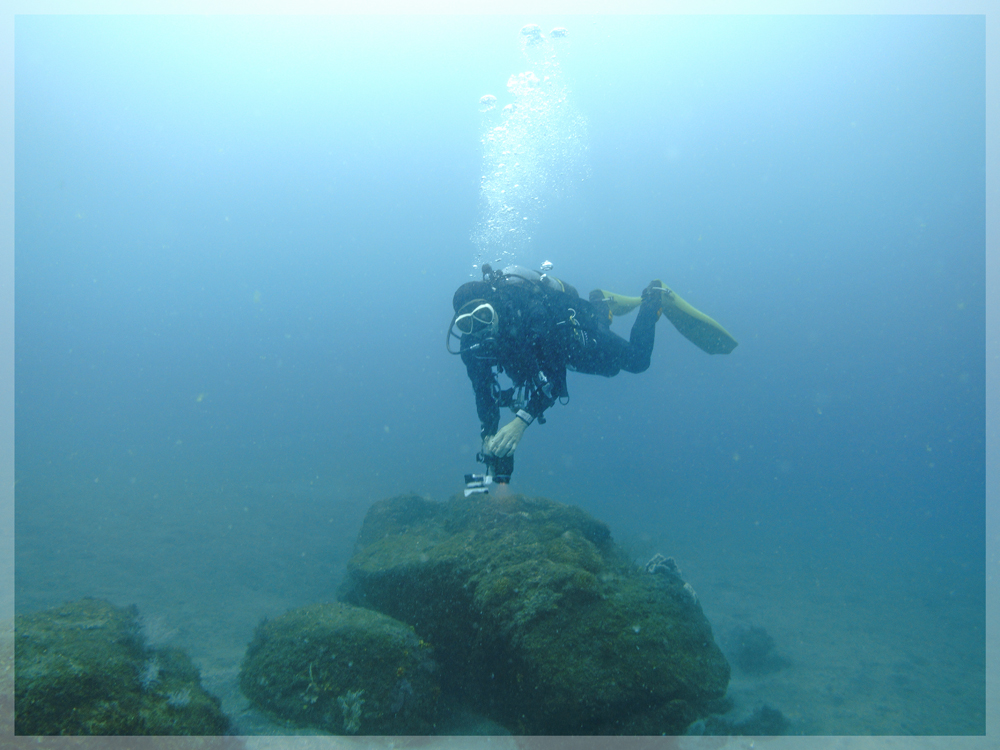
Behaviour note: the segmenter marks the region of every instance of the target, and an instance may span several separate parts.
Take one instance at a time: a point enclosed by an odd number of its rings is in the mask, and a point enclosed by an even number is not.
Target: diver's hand
[[[491,455],[490,448],[490,444],[494,436],[495,435],[487,435],[482,438],[482,447],[481,452],[484,456]]]
[[[489,453],[501,458],[509,456],[513,454],[520,440],[523,435],[528,423],[519,417],[515,417],[510,422],[499,430],[489,443],[488,448]]]

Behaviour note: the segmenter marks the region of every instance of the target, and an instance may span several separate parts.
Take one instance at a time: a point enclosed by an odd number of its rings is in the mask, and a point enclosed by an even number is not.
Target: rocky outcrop
[[[136,607],[119,608],[101,600],[85,599],[45,611],[15,617],[15,732],[20,735],[225,735],[230,720],[221,712],[219,700],[202,689],[199,673],[185,653],[176,648],[150,648],[145,644]]]
[[[690,586],[669,570],[650,572],[631,563],[613,542],[607,526],[574,507],[539,498],[476,496],[437,503],[412,495],[375,503],[365,519],[341,594],[342,601],[379,611],[413,626],[419,636],[434,644],[441,667],[442,686],[518,734],[678,734],[705,713],[705,705],[725,694],[730,671]]]
[[[388,735],[420,735],[432,732],[439,692],[437,669],[428,644],[417,637],[413,628],[375,611],[333,602],[296,609],[259,625],[245,657],[240,672],[240,688],[256,707],[295,726],[313,727],[335,734]]]

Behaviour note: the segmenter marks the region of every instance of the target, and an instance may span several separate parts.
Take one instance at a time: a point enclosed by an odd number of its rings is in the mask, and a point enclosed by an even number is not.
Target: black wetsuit
[[[610,377],[622,370],[634,373],[643,372],[649,367],[658,312],[652,300],[641,304],[628,341],[610,330],[610,317],[606,303],[584,300],[573,291],[558,291],[530,282],[504,282],[498,284],[488,300],[496,310],[499,326],[496,336],[483,341],[467,335],[462,339],[461,354],[474,390],[483,437],[494,435],[498,430],[501,406],[516,406],[536,420],[559,399],[568,396],[566,381],[567,369]],[[497,379],[498,372],[505,372],[515,387],[502,392]]]

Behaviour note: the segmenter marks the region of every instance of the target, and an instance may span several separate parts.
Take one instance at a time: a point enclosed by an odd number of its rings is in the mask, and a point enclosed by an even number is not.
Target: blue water
[[[518,450],[512,490],[577,504],[602,519],[640,555],[681,550],[721,642],[734,622],[766,625],[797,666],[784,687],[735,678],[737,709],[763,696],[793,719],[791,732],[834,734],[972,734],[984,732],[985,27],[983,17],[661,17],[232,18],[20,16],[16,24],[16,587],[18,611],[33,611],[87,594],[163,616],[207,672],[233,669],[258,617],[331,596],[370,502],[411,490],[440,500],[462,490],[462,474],[475,470],[480,428],[463,365],[444,348],[454,288],[477,276],[480,262],[554,263],[553,273],[585,293],[597,287],[634,295],[656,277],[725,326],[740,343],[728,356],[707,356],[661,320],[650,370],[611,379],[569,374],[570,402],[528,430]],[[520,167],[523,186],[508,198],[525,223],[501,244],[481,231],[496,212],[482,192],[497,163],[486,137],[504,122],[510,76],[547,65],[553,83],[518,140],[543,156]],[[812,588],[858,612],[822,623],[827,643],[863,619],[877,651],[912,636],[911,657],[802,649],[817,603],[796,586]],[[781,697],[829,678],[806,669],[818,665],[858,678],[834,695],[793,706]],[[888,702],[871,715],[843,708],[870,691]],[[527,47],[519,29],[530,21],[546,32],[545,47]],[[495,109],[481,113],[484,94],[497,96]]]

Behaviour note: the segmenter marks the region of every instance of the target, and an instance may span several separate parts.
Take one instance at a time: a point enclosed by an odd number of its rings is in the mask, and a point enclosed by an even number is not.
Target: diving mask
[[[453,325],[461,335],[480,335],[484,333],[488,335],[495,335],[498,328],[498,321],[495,309],[488,303],[482,300],[474,300],[464,305],[463,309],[476,305],[471,311],[463,313],[460,309]]]
[[[460,339],[464,336],[486,339],[496,336],[498,329],[498,316],[492,305],[480,298],[472,300],[462,306],[456,314],[448,331],[447,342],[448,351],[454,354],[460,353],[451,349],[451,338]]]

